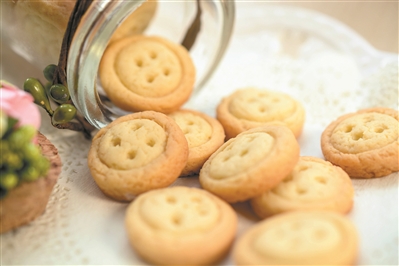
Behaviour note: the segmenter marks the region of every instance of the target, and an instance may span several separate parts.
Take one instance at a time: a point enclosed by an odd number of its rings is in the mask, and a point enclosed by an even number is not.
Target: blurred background
[[[288,5],[306,8],[317,11],[339,20],[353,29],[361,35],[372,45],[377,49],[387,52],[398,53],[398,38],[399,31],[398,26],[399,22],[398,15],[398,5],[399,1],[378,1],[380,0],[368,1],[359,0],[351,1],[344,1],[340,0],[334,1],[308,1],[293,0],[289,1],[279,1],[279,4],[284,5]]]

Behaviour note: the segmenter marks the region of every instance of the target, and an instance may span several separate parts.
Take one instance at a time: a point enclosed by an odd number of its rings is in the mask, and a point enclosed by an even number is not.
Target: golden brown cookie
[[[172,112],[180,108],[188,99],[192,92],[195,80],[195,70],[194,65],[188,52],[183,46],[171,42],[161,37],[148,37],[140,35],[136,35],[118,40],[112,43],[106,50],[101,61],[99,69],[99,75],[103,89],[112,102],[117,106],[127,111],[140,111],[151,110],[166,113]]]
[[[286,175],[289,174],[299,159],[299,144],[290,129],[285,126],[265,126],[252,129],[244,132],[224,143],[205,163],[200,172],[199,180],[202,187],[220,197],[228,202],[233,202],[244,201],[257,196],[274,187],[283,180]]]
[[[302,105],[290,96],[280,92],[262,89],[253,88],[249,87],[238,90],[221,101],[217,108],[217,118],[223,126],[226,133],[227,139],[234,137],[240,133],[249,129],[270,124],[280,124],[285,125],[290,128],[296,137],[300,137],[305,119],[305,111]]]
[[[398,152],[399,148],[398,133],[399,128],[398,117],[398,111],[387,108],[370,108],[341,116],[335,121],[328,125],[322,134],[321,141],[321,147],[324,157],[332,163],[341,167],[353,178],[367,178],[382,177],[399,170],[399,165]]]
[[[184,176],[195,174],[197,174],[204,163],[210,156],[214,152],[224,143],[225,134],[222,126],[217,120],[203,113],[192,110],[185,109],[183,110],[178,110],[168,115],[173,118],[182,130],[188,142],[189,150],[189,154],[187,164],[183,170],[181,175]]]
[[[333,165],[329,162],[318,158],[305,156],[300,158],[298,162],[290,174],[286,176],[282,182],[272,189],[255,198],[251,199],[251,205],[256,214],[260,217],[263,218],[276,214],[289,211],[312,210],[325,211],[333,211],[343,213],[347,213],[353,207],[354,190],[349,176],[339,167]]]
[[[235,245],[233,252],[233,256],[237,265],[344,265],[354,265],[358,250],[358,238],[356,229],[349,219],[342,215],[334,212],[289,212],[268,218],[252,227],[240,237]]]
[[[152,189],[165,187],[168,186],[178,178],[187,161],[188,153],[188,145],[183,133],[174,120],[161,113],[150,111],[145,111],[124,116],[117,119],[104,128],[99,131],[93,139],[88,158],[88,164],[91,173],[95,181],[103,193],[115,199],[123,201],[130,201],[137,195]]]
[[[226,255],[235,237],[237,225],[237,216],[230,205],[204,190],[196,188],[182,187],[170,187],[168,188],[154,190],[141,195],[129,205],[126,214],[125,224],[130,242],[136,252],[146,260],[154,264],[171,265],[201,265],[214,263]]]

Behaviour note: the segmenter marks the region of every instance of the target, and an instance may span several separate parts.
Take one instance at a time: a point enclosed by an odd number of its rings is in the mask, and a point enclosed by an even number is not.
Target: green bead
[[[75,117],[76,113],[76,109],[73,105],[69,104],[62,104],[55,110],[53,115],[52,118],[52,122],[55,124],[62,124],[70,121]]]
[[[35,103],[43,108],[50,114],[54,113],[53,112],[51,108],[50,103],[45,90],[41,83],[36,79],[34,78],[28,78],[24,83],[24,90],[28,92],[33,96],[34,100]]]
[[[57,68],[57,66],[53,64],[51,64],[47,66],[46,67],[43,71],[44,76],[48,81],[52,82],[56,68]]]
[[[42,156],[39,147],[32,143],[29,143],[22,148],[22,155],[25,161],[33,162]]]
[[[36,129],[33,126],[29,125],[25,125],[20,127],[13,132],[12,132],[8,138],[9,144],[11,148],[15,150],[20,149],[27,144],[31,142],[34,137],[37,133]]]
[[[54,84],[56,85],[52,85],[50,89],[50,97],[56,102],[62,104],[62,103],[66,103],[69,99],[69,92],[66,86],[65,86],[61,84]]]
[[[19,181],[18,176],[13,172],[1,172],[0,185],[3,188],[8,190],[12,189],[17,186],[17,185]]]
[[[31,165],[30,166],[24,167],[25,168],[21,170],[20,175],[20,176],[23,181],[33,181],[40,177],[40,174],[39,170],[35,167]]]
[[[4,155],[4,164],[8,169],[13,170],[18,170],[22,168],[23,166],[23,161],[20,156],[19,157],[16,153],[10,152]]]

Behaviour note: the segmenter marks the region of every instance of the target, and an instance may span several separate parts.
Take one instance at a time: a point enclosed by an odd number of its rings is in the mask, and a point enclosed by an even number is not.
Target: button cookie
[[[340,117],[326,128],[322,134],[321,141],[321,148],[325,158],[332,163],[341,167],[353,178],[367,178],[382,177],[399,170],[398,151],[399,147],[398,134],[398,111],[387,108],[371,108],[358,111],[359,112],[344,115]]]
[[[220,197],[228,202],[233,202],[244,201],[259,195],[274,187],[289,174],[299,159],[299,145],[295,137],[287,127],[283,126],[266,126],[252,129],[242,133],[223,144],[205,163],[200,172],[199,180],[202,187]]]
[[[353,204],[354,190],[350,179],[346,172],[339,167],[332,165],[331,163],[315,157],[300,157],[298,162],[290,174],[280,183],[274,188],[251,200],[251,205],[258,216],[262,218],[283,212],[298,210],[309,210],[332,211],[346,213],[352,208]]]
[[[262,90],[255,88],[244,88],[235,92],[221,101],[217,108],[217,118],[223,126],[226,133],[227,139],[234,137],[240,133],[249,129],[269,124],[283,124],[289,127],[297,138],[301,134],[305,119],[305,113],[304,109],[300,103],[288,95],[283,93],[267,90]]]
[[[341,214],[330,212],[290,212],[271,217],[255,225],[246,232],[238,240],[233,251],[233,255],[235,262],[239,265],[353,265],[356,259],[358,246],[358,238],[355,226],[346,217]]]
[[[184,176],[195,174],[197,174],[204,163],[212,153],[216,151],[224,142],[225,134],[222,126],[217,120],[207,115],[200,112],[185,109],[176,111],[168,115],[174,119],[182,130],[188,142],[189,150],[189,154],[187,164],[181,175]]]
[[[95,181],[103,193],[115,199],[125,201],[131,200],[137,195],[152,189],[164,187],[168,186],[176,180],[185,166],[187,161],[188,153],[188,145],[183,133],[174,120],[163,114],[151,111],[145,111],[124,116],[117,119],[104,128],[99,131],[93,139],[92,143],[88,156],[88,165]]]
[[[188,52],[184,47],[159,37],[146,37],[141,35],[137,35],[121,39],[112,43],[106,50],[102,58],[99,69],[99,77],[104,90],[112,102],[117,106],[127,111],[137,111],[152,110],[165,113],[169,113],[176,110],[187,101],[192,92],[195,80],[195,70],[194,65]]]
[[[177,186],[154,190],[141,195],[131,203],[127,209],[125,223],[130,242],[136,252],[151,263],[167,265],[194,265],[211,264],[222,258],[227,252],[231,245],[236,233],[237,223],[237,216],[230,205],[202,189]]]

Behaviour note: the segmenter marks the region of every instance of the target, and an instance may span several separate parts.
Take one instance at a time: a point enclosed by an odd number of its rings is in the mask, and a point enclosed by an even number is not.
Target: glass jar
[[[96,128],[102,128],[116,118],[126,113],[108,101],[97,78],[98,67],[102,56],[110,40],[118,38],[131,34],[142,34],[163,37],[177,43],[181,43],[197,14],[197,1],[163,1],[147,0],[119,1],[108,0],[104,1],[93,1],[88,10],[84,15],[75,34],[70,47],[67,68],[67,82],[72,101],[80,113]],[[24,1],[26,6],[18,9],[18,1],[6,4],[2,2],[4,18],[2,28],[5,37],[13,50],[29,61],[43,69],[46,65],[51,63],[56,64],[58,60],[58,55],[63,33],[66,27],[65,17],[69,17],[69,13],[74,5],[74,1],[59,2],[57,11],[47,7],[55,1],[43,0],[39,1]],[[215,70],[227,47],[232,31],[234,20],[234,1],[214,0],[210,1],[199,1],[200,9],[200,30],[189,52],[196,69],[196,81],[193,96],[202,88]],[[134,17],[135,23],[125,26]],[[36,11],[31,13],[30,8]],[[54,58],[54,49],[57,57]]]

